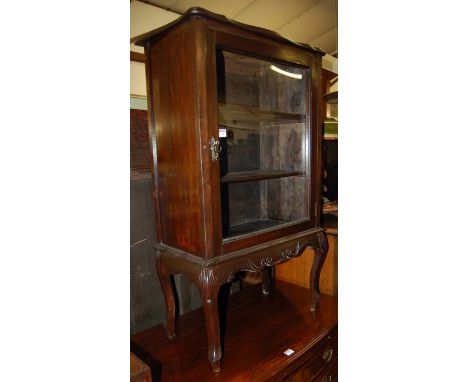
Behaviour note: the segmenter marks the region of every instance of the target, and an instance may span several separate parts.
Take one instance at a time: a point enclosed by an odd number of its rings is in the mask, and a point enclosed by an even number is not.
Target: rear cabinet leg
[[[318,244],[313,247],[315,254],[313,262],[310,273],[309,284],[310,282],[311,304],[311,311],[315,311],[317,307],[320,297],[319,282],[321,270],[325,260],[328,249],[328,244],[327,237],[323,231],[318,233]]]
[[[269,266],[261,272],[262,278],[262,291],[263,295],[268,295],[270,291],[270,286],[271,282]]]
[[[159,278],[163,292],[166,305],[167,315],[167,320],[165,326],[167,335],[170,339],[175,337],[175,323],[176,307],[175,303],[174,294],[171,283],[170,276],[160,256],[157,256],[156,263],[156,267]]]

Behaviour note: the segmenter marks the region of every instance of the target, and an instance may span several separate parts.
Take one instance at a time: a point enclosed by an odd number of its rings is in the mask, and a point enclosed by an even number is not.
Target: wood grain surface
[[[149,366],[147,365],[134,354],[130,352],[130,382],[151,382],[152,380],[151,372]]]
[[[227,314],[221,314],[224,318],[221,322],[225,330],[223,345],[225,356],[222,361],[221,371],[215,375],[206,359],[207,346],[203,315],[201,309],[190,312],[180,317],[177,323],[176,338],[171,340],[167,337],[161,324],[131,337],[131,349],[151,367],[154,381],[264,381],[283,380],[309,359],[309,366],[318,358],[322,359],[327,343],[337,335],[337,298],[323,295],[320,306],[316,313],[311,312],[307,303],[308,290],[294,285],[278,281],[267,296],[261,294],[261,285],[246,288],[242,291],[230,297],[228,301],[219,301],[223,308],[228,308]],[[289,348],[295,352],[289,357],[283,353]],[[325,360],[315,370],[319,371],[329,361]]]
[[[276,265],[275,274],[276,279],[295,284],[302,287],[309,288],[309,271],[315,255],[312,250],[306,249],[302,256],[292,259],[288,262]],[[338,296],[338,235],[336,230],[331,230],[337,233],[328,233],[327,229],[327,237],[329,245],[328,253],[321,271],[319,286],[320,292],[329,295],[334,296]]]

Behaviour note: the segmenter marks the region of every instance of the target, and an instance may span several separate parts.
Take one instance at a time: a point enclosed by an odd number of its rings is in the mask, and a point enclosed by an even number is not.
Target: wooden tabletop
[[[132,353],[130,351],[130,382],[152,382],[152,379],[150,369],[145,363]]]
[[[337,325],[337,299],[323,294],[318,309],[315,314],[309,311],[309,290],[277,280],[269,296],[263,296],[259,285],[251,286],[229,297],[227,304],[227,314],[221,314],[221,326],[225,327],[223,357],[220,373],[216,374],[212,372],[207,356],[207,341],[202,310],[198,309],[181,316],[177,322],[176,337],[173,341],[166,337],[163,326],[159,325],[131,336],[131,350],[150,366],[154,380],[169,381],[241,381],[262,380],[279,372],[292,363],[308,349],[325,336],[328,331]],[[292,349],[295,353],[289,357],[283,353],[288,349]],[[219,309],[226,312],[226,307]]]

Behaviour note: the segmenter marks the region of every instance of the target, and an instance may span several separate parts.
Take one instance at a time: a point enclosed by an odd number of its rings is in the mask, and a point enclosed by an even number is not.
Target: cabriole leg
[[[313,248],[315,252],[314,260],[311,268],[309,281],[310,285],[311,301],[311,311],[315,311],[317,307],[320,297],[319,282],[321,270],[327,254],[328,250],[328,243],[327,238],[324,232],[319,232],[318,235],[319,237],[317,246]]]
[[[217,281],[215,276],[213,270],[204,268],[201,272],[200,276],[203,308],[207,333],[208,345],[208,358],[211,363],[213,372],[219,372],[222,354],[220,339],[219,310],[218,312],[218,297],[220,285]]]
[[[175,319],[176,309],[174,296],[170,278],[170,274],[168,273],[163,261],[159,255],[158,255],[156,259],[156,268],[159,278],[160,282],[163,292],[166,305],[167,315],[167,320],[165,326],[167,335],[170,339],[175,337]]]

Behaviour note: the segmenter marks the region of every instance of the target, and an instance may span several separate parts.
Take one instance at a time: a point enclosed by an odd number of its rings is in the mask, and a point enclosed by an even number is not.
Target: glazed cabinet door
[[[223,239],[231,239],[264,230],[272,229],[308,219],[309,190],[308,185],[308,157],[307,140],[309,135],[306,123],[306,105],[308,101],[307,85],[308,70],[298,66],[274,64],[273,62],[220,49],[217,54],[219,139],[221,143],[220,161],[221,205]]]
[[[216,32],[217,141],[212,149],[219,165],[219,213],[221,217],[221,234],[224,253],[240,249],[313,227],[316,223],[315,214],[314,171],[312,154],[314,137],[312,111],[311,81],[313,61],[309,54],[252,41],[222,32]]]

